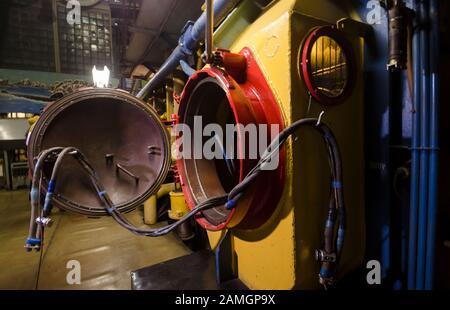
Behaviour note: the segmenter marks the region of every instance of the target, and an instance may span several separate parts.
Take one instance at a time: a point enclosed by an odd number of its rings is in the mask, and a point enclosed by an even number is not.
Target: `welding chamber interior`
[[[223,195],[231,190],[239,181],[241,162],[233,159],[228,159],[225,154],[222,158],[216,158],[210,161],[202,156],[198,159],[184,160],[185,175],[191,191],[200,195],[193,196],[195,205],[201,200],[217,196]],[[194,128],[195,116],[202,117],[203,126],[207,126],[210,124],[217,124],[224,128],[226,124],[235,124],[233,112],[230,106],[225,92],[217,81],[212,78],[206,78],[196,86],[187,104],[182,122],[190,128]],[[223,207],[203,211],[203,216],[211,223],[217,225],[226,222],[232,210],[227,210]],[[198,149],[203,150],[204,143],[211,138],[226,141],[225,131],[222,138],[215,133],[210,137],[203,136],[198,143],[196,138],[192,136],[189,142],[193,150]],[[232,146],[237,147],[237,143]],[[223,147],[221,151],[225,151]]]

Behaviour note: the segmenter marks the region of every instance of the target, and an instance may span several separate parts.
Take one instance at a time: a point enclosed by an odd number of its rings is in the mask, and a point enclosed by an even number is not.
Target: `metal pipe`
[[[436,228],[437,208],[438,169],[439,161],[439,120],[438,116],[439,108],[439,64],[439,22],[438,15],[439,5],[438,0],[431,0],[429,12],[429,16],[431,23],[430,50],[430,66],[431,82],[430,111],[430,147],[429,170],[429,185],[428,208],[427,241],[425,279],[425,289],[430,290],[434,288],[435,269],[434,271],[435,259]]]
[[[58,18],[54,18],[57,16],[58,12],[58,5],[57,0],[53,0],[52,3],[52,12],[53,16],[54,16],[52,25],[53,27],[53,43],[54,47],[55,71],[58,73],[62,72],[61,71],[61,63],[59,37],[59,31]]]
[[[389,37],[389,58],[387,67],[391,71],[399,71],[405,69],[407,60],[407,32],[408,18],[409,10],[405,6],[404,1],[400,0],[398,1],[393,1],[391,6],[388,9],[388,18],[389,20],[388,25],[389,29],[388,33]]]
[[[214,9],[213,11],[214,0],[206,0],[206,16],[205,37],[205,61],[206,63],[210,63],[212,62],[212,58],[214,46],[213,36],[214,34]]]
[[[150,92],[156,89],[179,64],[181,60],[186,60],[188,56],[192,55],[197,46],[197,43],[204,38],[205,35],[206,15],[205,11],[194,24],[188,23],[185,27],[184,31],[179,40],[179,44],[152,78],[141,90],[137,95],[137,97],[142,99]],[[227,14],[241,1],[239,0],[215,0],[213,14],[216,22],[222,19]]]
[[[191,76],[197,71],[191,67],[190,66],[186,61],[182,60],[179,61],[182,71],[189,77]]]
[[[417,245],[418,202],[419,196],[419,174],[420,164],[419,160],[420,130],[420,115],[421,81],[421,75],[420,71],[421,65],[419,32],[416,30],[413,35],[413,56],[414,78],[414,94],[412,120],[412,144],[411,177],[410,200],[409,223],[408,258],[408,263],[407,286],[409,290],[415,289],[415,285]],[[416,0],[414,6],[416,12],[418,12],[419,6],[419,0]],[[414,29],[418,29],[418,27],[414,27]]]
[[[419,206],[417,256],[417,265],[416,290],[423,290],[425,282],[425,264],[426,250],[427,228],[428,202],[428,185],[429,141],[429,100],[430,90],[429,61],[429,34],[427,28],[422,26],[428,22],[428,2],[421,1],[419,10],[421,26],[420,30],[421,60],[421,73],[422,77],[421,82],[422,91],[421,96],[421,108],[420,153],[420,165],[419,188]]]

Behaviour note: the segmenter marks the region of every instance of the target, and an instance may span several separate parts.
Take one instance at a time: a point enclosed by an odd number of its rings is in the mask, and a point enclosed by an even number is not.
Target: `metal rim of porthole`
[[[314,28],[310,31],[303,43],[299,55],[299,68],[300,74],[304,82],[311,97],[321,104],[326,105],[333,105],[340,104],[350,96],[354,88],[356,79],[356,60],[353,48],[343,32],[330,25],[328,26],[322,26]],[[335,42],[335,49],[341,49],[344,63],[337,63],[342,58],[335,56],[335,63],[331,66],[332,58],[332,52],[331,43],[329,49],[330,56],[329,59],[330,65],[329,69],[322,68],[322,70],[328,70],[334,72],[335,76],[329,78],[329,84],[342,85],[335,93],[324,91],[317,79],[317,67],[320,62],[317,58],[317,51],[315,51],[316,56],[314,60],[312,56],[313,50],[318,48],[319,39],[329,38],[330,42]],[[324,60],[326,52],[322,52],[322,64],[324,64]],[[313,66],[315,61],[316,67]]]

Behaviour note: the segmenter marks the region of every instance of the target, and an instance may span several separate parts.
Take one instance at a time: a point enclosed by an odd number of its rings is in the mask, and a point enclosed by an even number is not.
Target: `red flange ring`
[[[332,26],[322,26],[313,29],[306,38],[300,51],[300,72],[303,79],[311,96],[320,103],[326,105],[333,105],[341,103],[352,93],[355,84],[356,74],[355,54],[352,46],[345,36],[343,32],[336,29]],[[314,81],[313,75],[311,54],[314,46],[317,40],[322,37],[328,37],[335,41],[343,51],[346,58],[346,67],[347,81],[340,95],[334,97],[328,96],[319,90],[318,87]]]
[[[213,67],[208,67],[195,73],[188,81],[181,97],[179,113],[179,122],[189,127],[194,132],[194,116],[202,116],[203,126],[214,123],[223,127],[225,141],[225,124],[257,125],[264,124],[269,125],[267,134],[264,138],[269,144],[272,137],[271,124],[278,125],[280,132],[284,127],[283,122],[278,104],[263,74],[249,49],[243,49],[240,53],[242,61],[246,62],[245,71],[245,79],[241,79],[239,84],[226,70]],[[259,156],[255,159],[248,159],[248,146],[246,132],[239,125],[237,131],[237,144],[234,149],[240,154],[245,151],[247,155],[242,159],[231,161],[213,159],[209,160],[202,157],[183,158],[177,161],[178,170],[180,174],[180,180],[189,208],[193,209],[197,204],[209,198],[225,194],[241,181],[258,161]],[[267,221],[275,209],[280,198],[284,185],[284,169],[285,152],[283,147],[280,152],[278,169],[263,172],[261,176],[246,192],[234,209],[228,210],[223,206],[207,210],[198,215],[196,219],[201,226],[209,230],[215,231],[230,227],[237,227],[243,229],[253,229]],[[222,59],[233,59],[233,69],[237,68],[236,62],[240,57],[228,57]],[[192,136],[191,150],[195,149],[199,142]],[[242,72],[232,72],[234,77],[236,73],[242,78]],[[202,137],[202,143],[211,138]],[[230,166],[236,167],[234,171]],[[224,62],[223,67],[228,67]]]

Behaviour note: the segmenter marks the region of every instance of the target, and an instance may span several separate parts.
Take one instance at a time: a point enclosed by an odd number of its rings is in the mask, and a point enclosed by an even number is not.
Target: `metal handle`
[[[139,182],[139,177],[134,174],[128,170],[123,166],[119,164],[116,164],[116,172],[117,174],[121,171],[135,180],[136,184],[140,183]]]
[[[213,36],[214,28],[214,5],[213,0],[206,0],[206,13],[205,36],[205,52],[204,59],[205,63],[211,63],[212,61],[213,52],[214,46]]]

